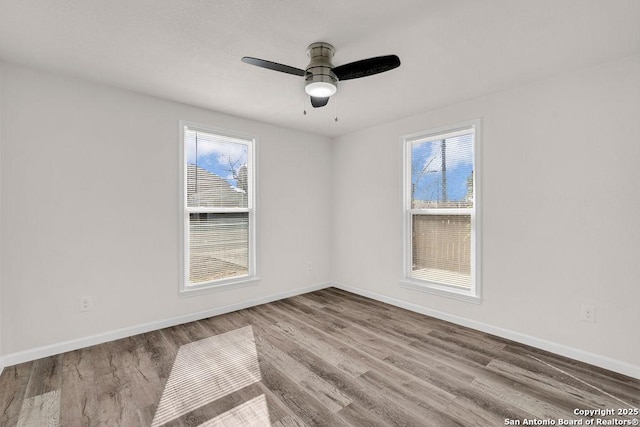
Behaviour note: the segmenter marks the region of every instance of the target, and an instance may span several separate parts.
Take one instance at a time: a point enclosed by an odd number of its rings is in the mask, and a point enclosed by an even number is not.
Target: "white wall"
[[[78,80],[0,63],[3,76],[1,87],[1,168],[2,298],[1,315],[3,355],[181,316],[290,292],[328,281],[330,269],[330,192],[331,144],[327,138],[281,128]],[[259,254],[261,284],[186,298],[178,296],[178,207],[178,122],[182,119],[257,137]],[[93,296],[94,311],[79,313],[77,297]],[[313,262],[313,271],[307,271],[307,261]]]
[[[640,372],[640,311],[637,306],[640,299],[640,228],[638,224],[640,201],[640,57],[634,57],[546,81],[368,129],[334,140],[334,226],[333,279],[346,287],[453,316],[539,342],[556,343],[583,352],[626,364],[638,376]],[[401,288],[398,284],[402,274],[402,154],[400,136],[476,118],[482,118],[483,242],[483,304],[477,305]],[[596,305],[596,324],[579,321],[580,305]]]

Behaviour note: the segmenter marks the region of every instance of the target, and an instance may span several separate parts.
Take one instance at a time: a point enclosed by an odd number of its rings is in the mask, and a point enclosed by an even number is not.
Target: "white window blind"
[[[186,124],[183,128],[183,215],[185,227],[183,239],[184,245],[184,290],[197,289],[231,283],[249,278],[255,275],[253,184],[253,140],[221,134]]]
[[[249,222],[248,213],[191,213],[189,217],[189,283],[199,283],[234,277],[248,276],[249,272],[248,268],[249,248],[248,242]]]
[[[478,296],[476,269],[477,252],[476,215],[476,165],[475,156],[477,123],[426,133],[405,138],[405,166],[406,216],[405,225],[407,265],[405,277],[412,282],[443,291],[472,296]]]

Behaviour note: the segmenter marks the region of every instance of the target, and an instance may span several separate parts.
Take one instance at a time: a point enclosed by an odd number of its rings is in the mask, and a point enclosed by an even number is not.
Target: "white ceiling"
[[[640,0],[629,0],[279,0],[0,0],[0,59],[66,73],[145,93],[223,112],[329,136],[335,136],[459,102],[600,63],[640,53]],[[248,55],[302,68],[307,66],[306,46],[315,41],[327,41],[336,47],[334,66],[373,56],[397,54],[403,63],[400,68],[374,76],[340,83],[338,93],[325,108],[313,109],[304,93],[302,78],[244,64],[239,59]]]

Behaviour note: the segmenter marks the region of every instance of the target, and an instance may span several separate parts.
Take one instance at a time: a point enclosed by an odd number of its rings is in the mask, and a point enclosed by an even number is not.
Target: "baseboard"
[[[510,330],[432,309],[408,302],[340,283],[333,282],[332,286],[342,290],[422,314],[494,335],[576,360],[616,372],[633,378],[640,379],[640,366],[634,365],[611,358],[542,339]]]
[[[330,287],[331,283],[320,283],[311,286],[271,295],[221,307],[180,316],[133,326],[90,336],[9,354],[0,357],[0,374],[3,368],[30,361],[111,341],[182,324],[251,307]]]

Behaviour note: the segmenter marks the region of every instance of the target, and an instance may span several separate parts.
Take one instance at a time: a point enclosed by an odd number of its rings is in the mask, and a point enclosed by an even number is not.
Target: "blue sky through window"
[[[473,169],[473,133],[461,135],[447,138],[424,142],[416,142],[411,145],[411,152],[412,164],[411,169],[412,199],[418,201],[441,202],[445,201],[454,202],[464,201],[469,191],[469,182]],[[445,159],[443,166],[443,154]]]
[[[231,186],[238,187],[238,183],[236,179],[238,170],[244,165],[246,165],[248,160],[248,146],[240,140],[233,142],[234,139],[188,129],[185,133],[185,140],[187,163],[197,166],[221,177],[225,179]]]

